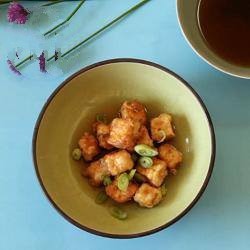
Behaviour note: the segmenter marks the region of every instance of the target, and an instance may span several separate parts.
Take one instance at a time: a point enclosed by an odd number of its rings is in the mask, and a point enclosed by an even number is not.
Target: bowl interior
[[[34,144],[35,163],[40,180],[50,199],[54,202],[56,207],[69,219],[90,230],[94,230],[99,233],[112,234],[119,236],[145,233],[170,223],[186,210],[198,195],[211,169],[212,140],[210,128],[207,117],[201,105],[190,89],[177,78],[164,70],[142,63],[130,61],[118,62],[100,64],[100,65],[83,71],[74,77],[66,80],[66,84],[58,88],[44,109],[38,126]],[[120,221],[110,216],[109,211],[112,201],[104,205],[97,205],[94,200],[99,190],[91,187],[81,173],[83,162],[76,162],[71,159],[71,150],[77,146],[77,141],[84,131],[89,131],[97,113],[106,113],[111,120],[116,115],[122,101],[137,99],[147,105],[149,118],[164,112],[172,113],[177,131],[177,136],[173,143],[184,153],[184,161],[177,176],[168,178],[168,192],[165,200],[158,206],[152,209],[145,209],[133,204],[122,205],[129,215],[128,220]]]
[[[216,68],[226,73],[244,78],[250,78],[250,72],[249,68],[245,67],[238,66],[230,63],[226,61],[220,57],[215,53],[210,48],[205,41],[200,31],[198,23],[197,12],[200,0],[188,0],[190,1],[182,0],[177,0],[177,9],[180,25],[185,36],[189,43],[196,52],[204,59],[210,64]]]

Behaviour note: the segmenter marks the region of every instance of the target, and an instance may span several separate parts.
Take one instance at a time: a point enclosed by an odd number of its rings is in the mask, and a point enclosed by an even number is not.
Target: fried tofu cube
[[[144,105],[137,101],[126,101],[122,104],[121,109],[121,117],[124,119],[130,119],[138,122],[142,124],[145,124],[146,122],[146,109]]]
[[[149,133],[146,127],[147,126],[142,125],[144,126],[141,126],[140,131],[139,130],[140,135],[137,141],[137,144],[143,144],[153,147],[153,141],[149,135]]]
[[[113,146],[107,142],[109,137],[110,131],[110,125],[105,124],[105,123],[98,122],[94,124],[94,126],[96,134],[99,144],[99,146],[105,149],[109,149],[108,150],[113,148]]]
[[[141,185],[135,194],[134,199],[140,206],[144,207],[151,208],[158,204],[159,204],[162,199],[162,195],[161,190],[160,188],[153,187],[150,185],[146,183],[145,183]]]
[[[81,139],[80,139],[78,143],[81,150],[82,150],[82,154],[84,158],[86,161],[90,161],[93,160],[94,157],[100,153],[100,148],[99,148],[97,139],[92,135],[89,133],[84,133],[84,134]]]
[[[151,135],[153,140],[157,142],[163,142],[164,140],[168,140],[173,138],[175,137],[175,133],[172,124],[172,118],[170,115],[166,114],[162,114],[157,117],[152,119],[150,123],[151,129]]]
[[[167,166],[174,175],[176,173],[176,169],[181,162],[182,162],[183,158],[183,156],[181,152],[177,150],[174,146],[171,145],[166,143],[166,144],[161,145],[159,148],[159,155],[160,159],[161,159],[166,162]]]
[[[156,187],[160,187],[168,173],[167,170],[167,165],[165,161],[155,158],[153,160],[153,166],[152,166],[149,168],[144,168],[140,166],[136,167],[137,171],[138,172],[147,178],[150,183],[151,184]]]
[[[134,163],[130,154],[125,150],[120,150],[118,151],[107,154],[102,158],[104,163],[107,167],[112,176],[115,176],[120,174],[133,168],[134,164]]]
[[[126,191],[122,191],[118,188],[117,184],[117,180],[114,180],[111,185],[106,186],[105,190],[106,190],[107,195],[117,202],[119,203],[123,203],[128,201],[132,199],[136,192],[138,188],[138,185],[134,183],[130,182]]]
[[[110,176],[110,171],[109,173],[107,166],[101,162],[103,161],[101,160],[97,160],[99,161],[92,162],[89,167],[86,168],[85,173],[86,177],[90,178],[89,179],[90,184],[97,187],[103,184],[103,178],[106,176]]]
[[[140,127],[139,123],[133,122],[133,121],[129,119],[115,118],[112,122],[110,126],[110,135],[107,141],[110,144],[117,148],[122,149],[126,149],[130,151],[132,151],[136,143],[136,141],[139,135],[139,131]]]

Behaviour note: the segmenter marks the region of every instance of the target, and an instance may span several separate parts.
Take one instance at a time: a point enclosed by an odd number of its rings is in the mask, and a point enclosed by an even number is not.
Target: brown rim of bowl
[[[125,239],[141,237],[149,235],[155,233],[164,229],[168,227],[176,222],[189,212],[199,199],[203,193],[206,188],[212,173],[214,165],[216,150],[215,139],[215,135],[213,126],[211,118],[205,105],[200,97],[190,85],[183,79],[175,73],[168,69],[158,64],[151,62],[139,59],[127,58],[117,58],[103,61],[95,63],[80,70],[69,77],[55,89],[46,102],[43,107],[39,115],[35,126],[33,135],[32,148],[33,160],[37,177],[40,184],[44,193],[50,202],[53,206],[64,218],[77,227],[90,233],[104,237]],[[139,63],[157,68],[175,77],[192,92],[200,104],[203,110],[206,115],[208,124],[210,129],[210,133],[212,146],[212,151],[210,159],[209,168],[207,175],[203,184],[200,190],[194,199],[189,206],[184,209],[181,213],[169,222],[158,227],[154,229],[138,233],[132,234],[112,234],[99,231],[89,228],[81,224],[74,220],[70,217],[59,207],[57,205],[50,196],[43,184],[38,168],[36,156],[36,144],[37,136],[40,124],[43,117],[45,113],[47,108],[52,100],[60,90],[74,78],[80,74],[85,72],[91,69],[101,66],[114,63],[120,63],[122,62]]]

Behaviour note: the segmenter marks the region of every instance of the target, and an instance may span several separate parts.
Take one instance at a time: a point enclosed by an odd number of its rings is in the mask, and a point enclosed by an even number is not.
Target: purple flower
[[[57,61],[59,57],[59,53],[56,49],[55,51],[55,55],[54,53],[55,57],[55,61]]]
[[[18,75],[21,75],[21,72],[16,69],[16,68],[10,60],[7,60],[7,62],[9,66],[9,67],[11,70],[13,72]]]
[[[16,2],[13,2],[9,4],[7,16],[9,22],[15,22],[17,24],[25,24],[28,19],[28,16],[30,12],[26,9],[20,4]]]
[[[46,73],[47,72],[45,68],[46,64],[46,60],[44,54],[44,52],[42,52],[42,54],[38,57],[39,61],[40,71],[44,73]]]

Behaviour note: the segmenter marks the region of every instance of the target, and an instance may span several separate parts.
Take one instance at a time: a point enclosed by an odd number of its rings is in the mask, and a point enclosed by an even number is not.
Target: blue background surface
[[[31,51],[39,54],[44,48],[50,55],[56,47],[64,51],[137,2],[136,0],[88,0],[67,26],[57,36],[44,40],[40,34],[56,24],[72,10],[77,3],[65,3],[41,10],[37,8],[41,3],[24,3],[34,12],[27,25],[12,25],[6,22],[6,7],[0,7],[0,152],[0,250],[33,249],[87,250],[98,249],[120,250],[131,249],[193,249],[250,249],[250,187],[250,159],[249,155],[250,141],[250,81],[229,76],[214,69],[199,58],[185,42],[178,25],[174,0],[153,0],[63,61],[50,65],[46,75],[39,72],[37,61],[22,69],[23,76],[19,77],[10,72],[6,63],[7,57],[13,58],[16,49],[22,59]],[[50,205],[43,194],[35,176],[31,154],[32,133],[38,115],[44,103],[53,90],[68,76],[85,66],[101,60],[118,57],[131,57],[149,60],[170,68],[189,82],[202,97],[212,117],[217,137],[217,157],[213,175],[206,191],[196,206],[182,219],[171,227],[151,236],[129,240],[116,240],[103,238],[89,234],[75,227],[62,218]]]

